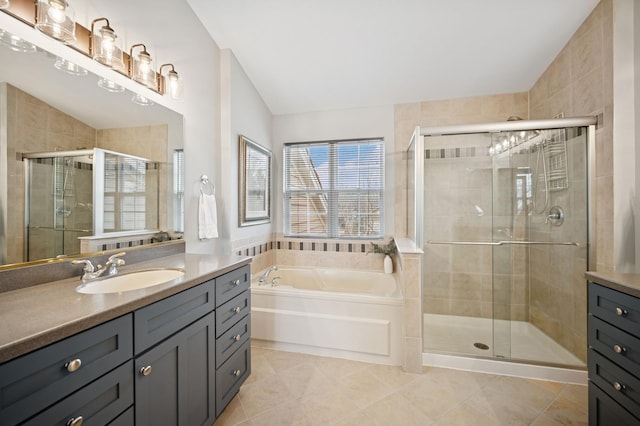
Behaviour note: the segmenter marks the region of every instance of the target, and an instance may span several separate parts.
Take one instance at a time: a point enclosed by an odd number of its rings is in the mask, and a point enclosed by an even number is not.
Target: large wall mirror
[[[94,207],[87,183],[92,165],[83,155],[94,148],[146,159],[151,166],[134,166],[148,169],[136,187],[137,199],[119,197],[125,207],[139,209],[131,218],[144,225],[146,235],[137,239],[135,245],[180,237],[183,207],[182,190],[174,184],[185,180],[176,173],[183,173],[183,120],[181,115],[157,104],[142,106],[131,101],[136,94],[130,91],[110,92],[98,86],[99,76],[94,74],[74,75],[60,70],[59,58],[41,49],[33,52],[17,52],[0,43],[0,268],[19,267],[28,262],[77,254],[66,252],[65,247],[77,246],[78,237],[92,238],[89,226],[84,221]],[[32,186],[46,195],[29,197],[25,183],[28,178],[23,157],[34,153],[44,153],[37,162],[38,169],[53,170],[33,177]],[[29,211],[52,226],[39,226],[37,235],[30,231],[34,241],[47,243],[46,248],[27,255]],[[84,244],[96,251],[114,248],[110,243]],[[59,228],[60,221],[73,224],[68,231]],[[57,156],[57,152],[74,153],[81,154],[70,157]],[[52,207],[44,203],[48,199],[58,200]],[[102,187],[97,190],[106,193],[110,189]],[[140,93],[144,95],[148,90],[141,86]],[[91,250],[84,249],[81,255],[86,256]]]

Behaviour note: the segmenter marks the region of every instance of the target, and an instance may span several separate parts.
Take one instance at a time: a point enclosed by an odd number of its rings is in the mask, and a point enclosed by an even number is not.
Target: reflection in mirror
[[[182,137],[182,116],[158,104],[143,107],[130,101],[136,94],[129,91],[111,92],[98,86],[99,77],[91,73],[87,75],[72,75],[54,68],[57,58],[39,49],[33,53],[18,52],[0,45],[0,265],[20,266],[27,261],[65,256],[79,250],[85,255],[91,252],[148,244],[168,237],[181,238],[183,177],[174,174],[183,172]],[[85,151],[96,148],[150,160],[144,167],[157,170],[144,175],[144,185],[121,180],[114,184],[131,192],[134,196],[105,197],[114,187],[94,187],[90,170],[82,159]],[[32,176],[31,199],[27,198],[24,155],[31,153],[58,153],[62,151],[77,151],[80,156],[60,157],[38,165],[49,169],[50,178]],[[65,219],[74,231],[67,232],[61,240],[41,235],[36,237],[27,231],[30,220],[26,213],[40,210],[44,223],[54,228]],[[60,241],[38,254],[28,253],[29,237],[33,240]],[[112,222],[101,230],[95,230],[95,193],[100,194],[105,207],[100,209],[103,223]],[[57,200],[54,207],[43,207],[43,201]],[[157,185],[149,185],[149,179],[156,179]],[[140,92],[144,95],[148,90],[141,86]],[[129,211],[124,217],[119,208]],[[179,171],[173,165],[180,160]],[[69,252],[61,246],[75,248]],[[145,203],[144,214],[139,203]]]

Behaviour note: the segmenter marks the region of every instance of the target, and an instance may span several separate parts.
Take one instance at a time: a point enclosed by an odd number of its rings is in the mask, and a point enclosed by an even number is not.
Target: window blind
[[[185,187],[184,176],[185,172],[184,163],[184,151],[181,149],[175,149],[173,156],[173,182],[174,204],[174,230],[177,232],[184,232],[184,195]]]
[[[383,233],[384,191],[384,143],[382,139],[356,140],[285,144],[284,149],[285,232],[289,236],[312,236],[330,238],[362,238],[381,237]]]

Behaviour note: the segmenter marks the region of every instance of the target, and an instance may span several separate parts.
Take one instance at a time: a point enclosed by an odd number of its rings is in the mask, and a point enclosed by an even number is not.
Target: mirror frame
[[[258,144],[245,136],[239,135],[239,226],[242,227],[268,223],[271,223],[271,151]],[[264,208],[259,210],[251,210],[248,202],[250,190],[258,190],[264,194],[261,201]],[[256,173],[264,173],[264,178],[259,181],[260,186],[255,188],[250,187],[248,177]],[[250,158],[256,156],[259,160],[264,160],[265,166],[260,168],[253,167]]]

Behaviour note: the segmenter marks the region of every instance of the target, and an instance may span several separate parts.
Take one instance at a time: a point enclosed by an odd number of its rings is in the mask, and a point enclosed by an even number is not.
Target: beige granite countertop
[[[587,271],[585,275],[588,280],[593,281],[606,287],[640,298],[640,274],[605,273]]]
[[[138,263],[120,268],[121,272],[134,271],[139,269],[165,267],[170,268],[182,268],[186,271],[182,277],[164,284],[137,290],[119,293],[91,295],[78,293],[74,290],[82,283],[79,277],[57,281],[16,290],[0,293],[0,362],[4,362],[29,352],[120,316],[216,277],[251,262],[251,258],[236,256],[218,256],[180,253],[175,255]]]

